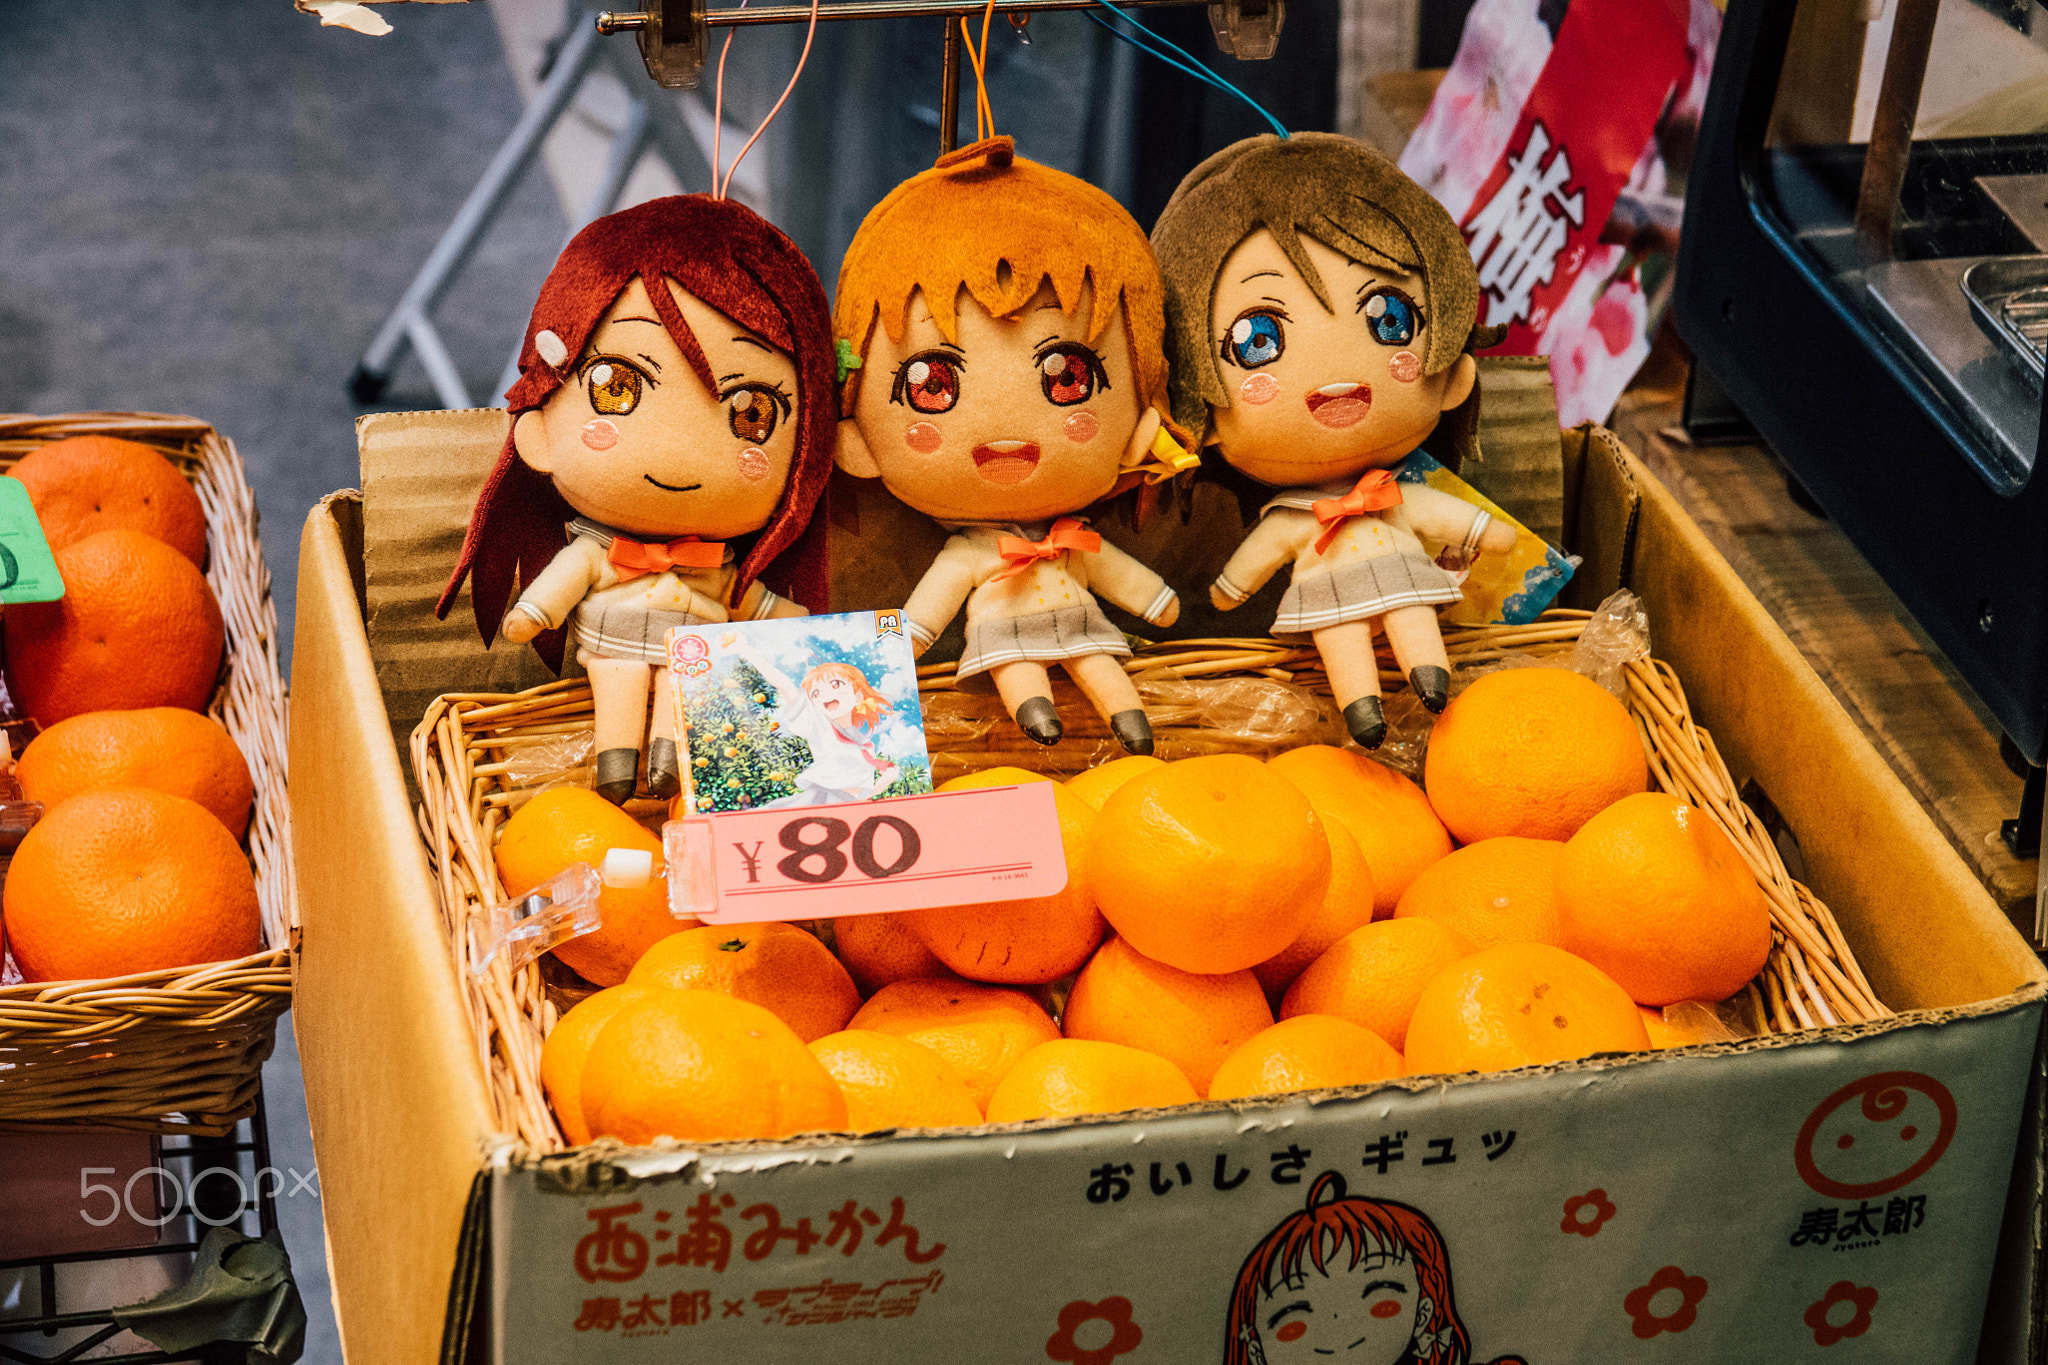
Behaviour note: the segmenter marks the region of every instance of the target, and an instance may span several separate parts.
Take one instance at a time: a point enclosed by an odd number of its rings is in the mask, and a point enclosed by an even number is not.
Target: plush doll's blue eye
[[[1396,290],[1383,289],[1366,297],[1361,307],[1376,340],[1383,344],[1393,346],[1410,344],[1421,324],[1419,313],[1412,301]]]
[[[1284,337],[1280,317],[1268,312],[1254,312],[1243,315],[1233,325],[1226,342],[1226,355],[1242,368],[1251,369],[1266,365],[1278,359],[1284,350]]]

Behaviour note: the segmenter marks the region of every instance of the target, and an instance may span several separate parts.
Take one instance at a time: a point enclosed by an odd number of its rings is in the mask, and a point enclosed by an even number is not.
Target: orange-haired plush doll
[[[805,613],[794,597],[822,598],[822,559],[806,529],[830,471],[836,412],[832,344],[822,289],[808,261],[785,235],[736,201],[691,194],[652,201],[590,223],[567,245],[539,295],[521,355],[521,378],[506,396],[515,420],[504,450],[477,501],[457,565],[437,608],[445,616],[465,578],[472,578],[472,605],[482,637],[531,642],[557,668],[571,631],[594,693],[598,793],[620,804],[634,793],[653,686],[654,740],[648,747],[647,787],[663,798],[680,789],[678,754],[664,664],[665,633],[672,626]],[[772,575],[789,597],[770,591],[762,577]]]
[[[959,676],[988,672],[1023,732],[1042,745],[1058,742],[1063,728],[1051,700],[1048,663],[1060,662],[1130,752],[1149,753],[1154,743],[1147,716],[1120,661],[1131,649],[1097,604],[1098,596],[1162,627],[1178,618],[1179,600],[1159,575],[1101,539],[1078,513],[1137,479],[1170,476],[1177,448],[1159,439],[1165,395],[1162,283],[1145,234],[1112,197],[1074,177],[1015,156],[1010,138],[997,136],[960,149],[898,187],[868,214],[846,253],[835,302],[834,325],[847,369],[837,462],[851,475],[880,479],[896,497],[954,532],[905,605],[909,626],[921,651],[966,605],[967,641]]]

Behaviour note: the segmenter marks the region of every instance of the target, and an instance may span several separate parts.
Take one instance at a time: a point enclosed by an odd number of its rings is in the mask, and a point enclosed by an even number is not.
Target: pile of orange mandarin
[[[1309,745],[1273,757],[1121,758],[1075,777],[1055,792],[1070,877],[1053,897],[838,919],[832,939],[785,924],[679,928],[662,905],[663,887],[608,892],[604,929],[557,952],[601,989],[568,1011],[545,1040],[542,1081],[568,1140],[701,1141],[1008,1122],[1359,1085],[1407,1075],[1492,1071],[1700,1040],[1666,1022],[1666,1007],[1733,996],[1762,968],[1772,941],[1767,901],[1734,845],[1700,812],[1649,787],[1638,731],[1623,706],[1591,680],[1558,668],[1521,668],[1488,674],[1467,687],[1437,722],[1420,786],[1358,752]],[[656,847],[654,837],[589,792],[565,788],[540,794],[507,824],[497,858],[512,894],[607,846]],[[1017,769],[993,769],[948,786],[1047,781]],[[1693,1006],[1671,1017],[1713,1019]]]

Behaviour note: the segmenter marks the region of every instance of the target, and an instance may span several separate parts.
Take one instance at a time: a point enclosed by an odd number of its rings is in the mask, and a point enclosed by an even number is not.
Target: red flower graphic
[[[1115,1358],[1135,1350],[1143,1339],[1142,1331],[1131,1319],[1132,1306],[1126,1298],[1113,1296],[1096,1303],[1077,1300],[1066,1305],[1058,1315],[1058,1331],[1046,1341],[1045,1352],[1050,1359],[1074,1365],[1111,1365]],[[1111,1331],[1108,1340],[1100,1345],[1084,1346],[1080,1344],[1081,1328],[1092,1322],[1106,1323]],[[1098,1338],[1100,1329],[1087,1335]]]
[[[1871,1326],[1873,1310],[1879,1298],[1879,1291],[1874,1287],[1860,1287],[1843,1279],[1832,1284],[1821,1299],[1808,1307],[1804,1315],[1804,1322],[1813,1330],[1816,1344],[1823,1347],[1834,1345],[1845,1337],[1861,1337]],[[1831,1310],[1844,1303],[1853,1305],[1855,1311],[1840,1325],[1830,1321]]]
[[[1696,1321],[1698,1305],[1707,1293],[1708,1283],[1704,1277],[1688,1276],[1678,1266],[1666,1266],[1655,1272],[1646,1285],[1636,1288],[1625,1297],[1623,1307],[1633,1319],[1632,1331],[1638,1339],[1648,1340],[1663,1332],[1683,1332]],[[1683,1302],[1672,1312],[1661,1317],[1652,1311],[1652,1301],[1663,1291],[1677,1291]]]
[[[1608,1199],[1604,1188],[1595,1188],[1583,1195],[1573,1196],[1565,1201],[1560,1228],[1566,1234],[1576,1233],[1588,1238],[1594,1237],[1617,1212],[1616,1206]]]

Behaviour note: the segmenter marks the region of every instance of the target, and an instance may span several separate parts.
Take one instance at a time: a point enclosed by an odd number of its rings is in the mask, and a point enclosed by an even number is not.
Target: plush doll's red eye
[[[913,357],[898,372],[892,397],[899,402],[907,402],[916,412],[938,414],[951,410],[958,401],[960,386],[960,365],[958,359],[935,353]]]
[[[1048,401],[1059,406],[1070,406],[1086,401],[1100,388],[1108,387],[1099,358],[1085,346],[1062,346],[1042,354],[1040,362],[1042,388]]]

